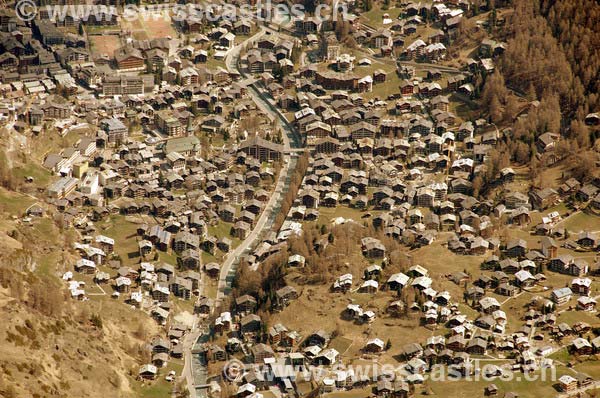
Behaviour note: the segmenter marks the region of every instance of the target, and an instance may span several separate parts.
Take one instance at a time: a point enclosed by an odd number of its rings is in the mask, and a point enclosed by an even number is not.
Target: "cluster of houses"
[[[171,357],[179,360],[183,359],[184,354],[181,342],[185,334],[189,332],[189,327],[179,323],[173,322],[168,331],[166,337],[158,336],[153,337],[148,344],[150,352],[150,361],[139,368],[138,374],[138,378],[142,380],[152,380],[157,378],[160,369],[166,367]],[[172,381],[175,375],[173,370],[165,378]]]
[[[355,375],[352,368],[344,366],[346,358],[330,345],[332,337],[330,332],[319,330],[303,336],[279,323],[265,325],[257,314],[258,304],[256,297],[245,295],[235,299],[230,312],[222,312],[211,327],[214,334],[227,337],[225,347],[209,342],[201,350],[207,361],[220,363],[243,354],[245,361],[240,372],[228,380],[237,391],[234,395],[253,396],[269,391],[279,394],[296,394],[302,396],[308,393],[302,375],[307,371],[320,374],[317,385],[308,390],[329,393],[371,387],[373,395],[381,397],[412,397],[417,385],[424,383],[428,372],[439,366],[448,366],[463,377],[483,370],[488,378],[501,377],[509,372],[519,371],[527,373],[554,366],[551,355],[564,347],[573,355],[584,358],[600,351],[600,337],[589,339],[583,338],[593,327],[582,321],[571,325],[558,321],[550,300],[561,306],[563,296],[576,294],[583,298],[590,298],[590,278],[574,278],[570,288],[555,289],[548,298],[533,297],[521,319],[509,319],[498,299],[485,293],[491,286],[491,279],[484,275],[467,287],[469,275],[459,271],[449,276],[450,281],[466,288],[464,298],[454,298],[448,291],[437,291],[432,288],[433,280],[425,267],[417,265],[382,280],[383,267],[373,264],[365,268],[360,282],[355,285],[353,274],[340,275],[331,286],[331,295],[352,293],[395,296],[381,313],[354,303],[348,304],[341,315],[344,320],[366,324],[373,323],[377,317],[405,317],[410,313],[420,314],[420,323],[432,330],[432,335],[399,348],[385,342],[386,336],[366,338],[359,352],[367,358],[376,358],[391,351],[399,360],[394,375]],[[560,377],[556,385],[558,391],[569,392],[595,384],[594,379],[586,374],[574,372]],[[366,237],[361,240],[362,255],[371,260],[381,258],[385,267],[385,247],[376,238]],[[505,359],[502,363],[478,369],[476,360],[492,354]],[[465,299],[478,314],[474,319],[460,311],[459,305]],[[306,264],[303,257],[297,254],[289,257],[288,266],[301,267]],[[402,293],[406,288],[416,292],[417,302],[404,302]],[[509,334],[506,329],[508,322],[522,322],[522,326]],[[485,387],[486,395],[494,395],[499,390],[493,383]],[[553,337],[558,343],[545,342],[544,333]],[[536,265],[525,264],[517,275]],[[515,261],[514,267],[519,270],[519,263]]]
[[[213,335],[227,338],[225,344],[207,343],[198,352],[208,362],[243,356],[248,364],[235,380],[238,397],[260,398],[265,390],[304,395],[294,372],[281,371],[287,367],[325,371],[318,390],[325,393],[371,385],[377,397],[409,397],[434,364],[453,365],[463,376],[473,372],[473,359],[494,351],[513,356],[510,369],[499,366],[491,371],[496,377],[516,368],[527,372],[552,365],[553,346],[540,345],[532,334],[535,327],[566,343],[571,354],[584,356],[600,352],[600,338],[584,339],[591,325],[558,323],[555,308],[566,309],[576,296],[576,309],[588,313],[596,311],[591,278],[596,265],[559,251],[559,238],[565,248],[596,253],[600,248],[600,238],[591,230],[568,235],[557,213],[550,213],[532,228],[540,238],[540,248],[530,248],[524,239],[501,240],[496,236],[499,220],[519,229],[531,224],[531,211],[546,209],[567,198],[600,210],[600,180],[584,184],[571,177],[558,188],[531,189],[528,193],[504,189],[495,201],[478,199],[477,177],[487,173],[489,154],[506,132],[482,119],[462,121],[453,111],[449,97],[469,98],[475,95],[475,72],[494,73],[494,59],[505,50],[505,44],[487,39],[479,46],[477,59],[469,59],[461,70],[451,74],[429,67],[425,77],[412,63],[397,63],[398,89],[387,98],[366,99],[363,95],[391,82],[386,70],[369,68],[372,59],[352,57],[334,35],[342,22],[357,45],[381,57],[432,63],[442,61],[469,5],[466,1],[409,2],[396,21],[383,14],[382,27],[373,28],[353,14],[345,21],[322,21],[310,15],[292,21],[293,30],[265,31],[240,58],[240,64],[279,109],[291,115],[290,126],[298,132],[311,157],[294,202],[280,231],[267,231],[245,259],[254,266],[279,253],[289,253],[288,267],[305,267],[306,258],[288,251],[287,237],[302,233],[303,222],[319,220],[319,208],[349,207],[367,213],[373,226],[387,236],[414,248],[431,244],[444,235],[447,249],[459,255],[490,256],[482,263],[483,274],[476,280],[462,271],[448,277],[464,289],[464,297],[452,297],[448,291],[435,291],[429,270],[419,265],[381,279],[388,252],[380,238],[362,237],[360,251],[371,262],[356,285],[352,273],[341,274],[332,285],[330,294],[394,295],[383,314],[353,303],[344,308],[343,319],[368,325],[385,316],[402,317],[412,311],[434,333],[425,340],[401,347],[401,366],[408,376],[395,380],[358,378],[350,371],[329,368],[342,362],[342,355],[331,345],[332,331],[318,330],[304,336],[280,323],[269,325],[259,314],[259,299],[248,295],[235,298],[231,308],[222,309],[209,326]],[[195,301],[194,312],[209,318],[216,306],[213,298],[201,296],[202,273],[217,280],[221,272],[218,262],[202,263],[203,252],[220,257],[232,251],[235,240],[246,240],[269,200],[278,162],[284,158],[284,145],[267,138],[264,122],[256,135],[238,134],[218,150],[197,136],[216,138],[236,131],[240,120],[260,116],[247,81],[222,63],[230,50],[257,27],[252,20],[189,15],[176,21],[186,40],[168,37],[139,41],[128,32],[110,33],[118,44],[111,55],[92,52],[87,36],[71,32],[99,26],[119,31],[117,15],[107,14],[83,21],[72,15],[57,24],[44,16],[27,23],[0,9],[0,123],[37,136],[52,128],[64,136],[80,128],[89,131],[74,143],[46,156],[42,165],[54,176],[45,193],[67,227],[77,227],[82,239],[73,246],[80,259],[62,276],[74,300],[90,298],[83,274],[113,297],[148,312],[160,325],[169,325],[167,337],[151,340],[151,361],[140,368],[139,377],[152,380],[171,358],[183,357],[182,338],[189,328],[172,321],[173,298]],[[573,277],[567,287],[553,288],[546,297],[533,300],[518,332],[507,333],[507,313],[492,292],[507,299],[545,287],[545,270]],[[124,267],[119,243],[96,229],[104,221],[121,215],[141,218],[134,237],[139,264]],[[280,312],[303,294],[288,284],[275,291],[269,301]],[[547,132],[536,139],[536,148],[542,159],[552,163],[558,137]],[[391,350],[384,335],[365,340],[361,353],[376,356]],[[588,375],[561,376],[560,389],[568,393],[594,382]],[[495,183],[508,188],[517,173],[508,166],[493,176]],[[300,63],[303,44],[318,52],[324,64]],[[459,310],[461,300],[478,313],[472,320]],[[399,297],[406,288],[416,292],[417,302],[407,302]],[[210,234],[210,226],[227,225],[225,237]],[[435,27],[425,39],[414,36],[426,25]],[[166,253],[175,255],[176,265],[158,260]],[[485,389],[491,396],[497,389],[493,384]],[[327,246],[327,238],[314,245]],[[434,334],[440,327],[449,333]]]
[[[66,223],[86,228],[87,224],[100,221],[114,214],[153,216],[159,223],[145,225],[138,230],[140,255],[147,256],[155,249],[161,251],[172,250],[180,255],[184,263],[199,258],[197,253],[200,249],[212,254],[219,250],[226,254],[231,248],[233,236],[244,239],[251,229],[269,197],[268,189],[272,185],[275,171],[272,167],[265,167],[261,162],[260,149],[272,143],[256,143],[253,138],[206,161],[200,155],[200,140],[193,135],[173,138],[156,145],[149,145],[133,140],[119,145],[100,147],[96,138],[84,137],[72,147],[64,148],[61,153],[47,155],[44,165],[59,176],[48,188],[49,200],[64,214]],[[208,227],[220,222],[231,223],[231,236],[210,236]]]

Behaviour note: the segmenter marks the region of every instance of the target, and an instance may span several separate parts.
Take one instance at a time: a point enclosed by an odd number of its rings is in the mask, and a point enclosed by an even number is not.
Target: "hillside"
[[[30,224],[22,222],[19,217],[33,201],[32,197],[0,189],[0,240],[3,244],[0,253],[0,356],[1,377],[0,382],[0,395],[4,397],[84,396],[91,397],[111,396],[116,397],[138,396],[141,386],[127,375],[136,374],[140,359],[144,357],[144,338],[155,332],[156,325],[145,314],[133,311],[123,304],[106,299],[82,302],[73,302],[67,299],[65,290],[58,278],[64,266],[73,259],[68,250],[57,250],[57,247],[67,248],[72,238],[73,231],[61,231],[49,217],[36,220]]]

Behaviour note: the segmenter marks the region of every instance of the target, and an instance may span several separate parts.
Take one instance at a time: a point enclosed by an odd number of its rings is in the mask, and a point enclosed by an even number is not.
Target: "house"
[[[204,269],[208,276],[212,278],[218,278],[220,273],[220,266],[218,263],[212,262],[211,263],[207,263],[204,267]]]
[[[232,229],[233,233],[233,237],[234,236],[240,239],[246,239],[251,230],[251,227],[249,223],[240,220],[235,223]]]
[[[290,286],[285,286],[285,287],[278,289],[275,293],[277,304],[281,307],[286,306],[290,301],[298,298],[298,293],[294,287]]]
[[[181,267],[185,269],[196,270],[200,268],[201,262],[200,254],[198,250],[192,249],[186,249],[181,252],[181,257],[178,257],[178,263]]]
[[[581,296],[588,296],[590,295],[591,287],[592,280],[588,278],[576,278],[572,280],[571,284],[571,288],[572,292]]]
[[[514,286],[507,283],[500,283],[497,287],[495,292],[501,295],[511,297],[515,296],[518,292],[519,289]]]
[[[96,264],[92,261],[85,259],[81,259],[79,260],[78,260],[75,266],[75,270],[82,273],[91,274],[95,273],[97,269]]]
[[[253,346],[250,351],[255,363],[262,364],[264,363],[265,359],[270,358],[274,358],[274,352],[272,348],[268,345],[260,343]]]
[[[565,304],[570,300],[573,293],[572,292],[570,288],[566,287],[562,288],[556,289],[551,293],[551,298],[553,302],[557,305],[561,305]]]
[[[485,355],[487,347],[487,341],[481,338],[478,338],[478,337],[473,339],[468,342],[466,348],[466,352],[472,355]]]
[[[559,196],[558,192],[551,188],[546,188],[544,189],[536,189],[532,190],[529,194],[530,201],[534,209],[543,210],[557,203]]]
[[[585,275],[589,272],[589,264],[584,260],[580,258],[574,259],[571,255],[567,254],[563,254],[551,259],[548,268],[553,271],[561,273],[578,277]]]
[[[588,355],[592,354],[593,350],[593,348],[590,342],[586,339],[580,337],[573,340],[569,349],[570,352],[577,355]]]
[[[485,297],[478,301],[482,311],[487,314],[491,314],[495,311],[500,310],[500,305],[496,298],[490,297]]]
[[[358,292],[363,293],[374,293],[378,291],[379,287],[379,285],[377,281],[373,280],[367,280],[359,287]]]
[[[559,246],[553,238],[545,236],[544,236],[540,239],[541,245],[541,253],[547,258],[555,258],[557,255]]]
[[[390,276],[387,281],[387,285],[390,290],[396,291],[398,292],[404,288],[408,283],[410,278],[406,275],[402,273],[397,273]]]
[[[118,69],[125,71],[130,71],[143,70],[145,67],[145,60],[140,50],[130,47],[123,47],[117,50],[116,49],[114,56]]]
[[[577,303],[577,307],[579,310],[586,311],[594,311],[597,303],[596,300],[587,296],[582,296],[578,298]]]
[[[158,370],[156,366],[152,364],[145,364],[140,367],[138,374],[139,378],[144,379],[151,380],[155,379],[158,373]]]
[[[515,281],[516,285],[523,288],[527,288],[533,286],[537,281],[529,271],[523,269],[515,273]]]
[[[175,276],[174,281],[170,285],[170,291],[177,297],[184,298],[182,299],[188,300],[191,298],[193,287],[192,281],[179,276]]]
[[[361,240],[361,248],[364,256],[370,258],[382,258],[385,256],[386,250],[385,246],[381,243],[378,239],[370,237],[366,237]]]
[[[578,389],[577,379],[569,375],[564,375],[560,377],[558,381],[559,389],[564,392],[569,394]]]
[[[527,242],[522,239],[514,239],[507,244],[506,248],[506,252],[507,256],[512,257],[525,257],[527,250]]]
[[[334,364],[338,361],[339,356],[339,352],[333,348],[328,348],[323,350],[317,355],[313,361],[315,365],[330,366]]]
[[[236,311],[243,313],[249,313],[254,312],[257,308],[257,302],[255,298],[249,295],[245,295],[238,297],[235,301]]]
[[[486,386],[484,390],[484,395],[487,396],[496,396],[498,393],[498,388],[495,384],[491,384],[487,386]]]
[[[288,266],[293,267],[304,267],[306,262],[305,258],[302,255],[296,254],[294,255],[289,256],[288,261]]]
[[[173,247],[176,252],[181,253],[186,249],[193,250],[197,250],[200,246],[200,238],[199,236],[186,231],[181,231],[175,235],[173,243]]]
[[[254,314],[249,314],[245,316],[240,320],[240,331],[243,333],[256,333],[260,331],[262,324],[261,319],[258,315]]]
[[[126,141],[128,137],[128,129],[122,121],[116,118],[112,118],[108,119],[104,119],[100,121],[100,128],[105,131],[108,137],[108,143],[115,144],[119,144]]]
[[[367,341],[367,342],[363,348],[364,352],[376,353],[381,352],[385,349],[385,344],[382,340],[378,338],[374,338]]]
[[[598,238],[595,233],[586,231],[583,231],[578,234],[576,242],[582,247],[587,248],[596,248],[598,245]]]

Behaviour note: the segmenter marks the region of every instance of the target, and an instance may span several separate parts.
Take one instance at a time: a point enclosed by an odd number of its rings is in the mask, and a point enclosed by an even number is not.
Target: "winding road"
[[[270,230],[279,211],[284,197],[283,193],[288,187],[295,168],[297,157],[293,153],[284,155],[282,166],[273,193],[250,234],[231,252],[227,256],[221,267],[216,300],[214,308],[218,308],[227,293],[235,274],[240,258],[254,248],[259,241],[264,232]],[[284,133],[283,138],[284,152],[288,153],[302,147],[302,141],[298,133],[276,106],[272,100],[252,83],[247,86],[252,93],[251,97],[261,111],[268,115],[271,120],[277,120]],[[195,344],[209,325],[202,325],[202,320],[196,317],[197,324],[183,341],[184,355],[184,367],[182,375],[186,380],[187,388],[192,398],[198,397],[195,373],[204,372],[203,368],[194,370],[193,359],[193,349]],[[238,61],[242,48],[249,44],[253,43],[268,32],[275,33],[271,28],[261,27],[257,33],[231,49],[225,59],[226,66],[229,72],[237,72],[244,78],[248,77],[239,67]]]

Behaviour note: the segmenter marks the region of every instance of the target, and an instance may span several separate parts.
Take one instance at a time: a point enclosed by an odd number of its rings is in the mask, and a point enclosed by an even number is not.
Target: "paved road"
[[[221,267],[215,309],[219,306],[226,292],[228,277],[233,277],[235,272],[235,266],[244,252],[248,251],[255,245],[281,204],[282,193],[293,169],[292,165],[295,164],[289,155],[285,155],[283,164],[273,194],[261,214],[254,228],[247,238],[232,252],[228,254]],[[296,133],[280,111],[265,99],[256,87],[252,85],[248,88],[255,92],[252,97],[258,108],[270,116],[272,120],[278,120],[283,131],[284,151],[292,151],[294,146],[299,142],[295,139],[289,140],[296,137]],[[194,326],[191,332],[183,340],[184,358],[184,368],[181,375],[186,379],[187,387],[190,393],[190,397],[197,397],[195,381],[192,351],[195,343],[202,334],[202,324]],[[238,70],[238,61],[241,50],[244,46],[257,40],[272,29],[261,27],[260,31],[236,46],[227,53],[225,60],[227,68],[230,72],[235,71],[246,77],[242,70]],[[202,323],[200,319],[196,318],[197,322]]]
[[[194,344],[202,333],[198,330],[190,332],[185,336],[183,341],[184,363],[184,367],[182,371],[182,375],[186,380],[187,388],[189,392],[189,397],[196,397],[196,392],[194,378],[193,374],[192,359],[192,351]]]
[[[254,228],[245,240],[240,243],[233,252],[229,253],[221,266],[216,303],[215,307],[218,307],[226,293],[227,283],[228,278],[232,278],[235,271],[233,267],[244,253],[248,251],[258,243],[258,240],[264,231],[268,221],[274,211],[277,207],[282,198],[281,194],[286,183],[286,179],[291,172],[292,163],[289,156],[285,156],[283,166],[281,170],[273,193],[261,214]],[[253,101],[256,103],[257,107],[270,116],[271,120],[279,120],[284,133],[282,134],[284,147],[284,151],[291,151],[290,139],[295,133],[289,125],[282,114],[264,99],[253,84],[250,88],[257,94],[252,96]],[[231,50],[228,54],[225,60],[227,68],[230,72],[235,71],[246,77],[244,72],[238,68],[238,61],[240,53],[242,47],[257,40],[265,34],[269,29],[262,26],[260,31]]]

